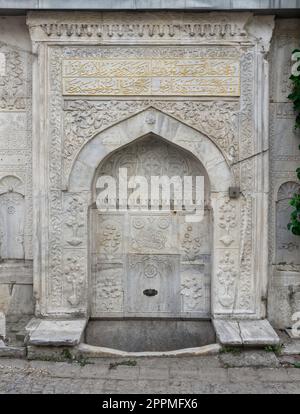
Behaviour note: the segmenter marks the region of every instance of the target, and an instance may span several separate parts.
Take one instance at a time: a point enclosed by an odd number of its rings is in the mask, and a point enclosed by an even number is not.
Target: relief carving
[[[100,102],[75,100],[65,102],[64,111],[65,139],[64,137],[64,167],[65,175],[67,174],[78,151],[92,136],[111,125],[145,109],[151,105],[158,109],[187,123],[210,137],[225,153],[229,161],[233,162],[238,159],[237,111],[238,113],[238,103],[221,102],[207,103],[194,101],[190,102],[184,101],[180,102],[154,101],[147,100],[137,101],[104,101]]]
[[[223,257],[220,261],[218,266],[217,275],[219,283],[221,287],[218,292],[217,299],[221,305],[225,308],[232,308],[234,304],[235,300],[235,291],[236,281],[238,273],[233,255],[234,253],[229,251],[225,251]]]
[[[250,196],[241,201],[241,217],[240,228],[241,234],[240,257],[240,275],[238,293],[238,307],[244,311],[253,311],[254,301],[254,293],[253,291],[254,283],[253,260],[254,262],[253,247],[253,237],[252,239],[253,223],[252,217],[253,211],[253,201]]]
[[[81,230],[85,224],[85,216],[86,210],[84,201],[78,195],[72,195],[67,201],[67,205],[65,208],[65,225],[70,229],[71,233],[67,235],[66,241],[70,245],[74,247],[80,246],[83,242],[83,235]]]
[[[219,227],[223,230],[225,234],[220,238],[220,242],[226,247],[230,247],[235,240],[234,236],[231,232],[237,225],[237,208],[235,204],[229,199],[225,199],[221,205],[219,209],[219,219],[218,223]]]
[[[5,64],[5,71],[2,70],[2,74],[0,74],[0,111],[8,111],[12,110],[15,111],[26,110],[26,104],[27,93],[26,84],[26,71],[25,67],[26,63],[26,56],[25,52],[16,51],[0,44],[0,52],[5,56],[4,60],[2,57],[2,64]]]
[[[180,302],[179,255],[136,255],[128,254],[127,275],[127,308],[129,313],[142,314],[158,314],[161,318],[164,313],[171,314],[174,312],[179,313],[181,309]],[[148,290],[155,292],[155,296],[149,297],[144,293]]]
[[[251,49],[242,55],[241,66],[242,79],[241,86],[241,110],[239,115],[240,127],[240,160],[246,159],[253,154],[254,148],[253,135],[254,137],[254,112],[253,114],[254,106],[254,67],[255,69],[254,60],[254,54]]]
[[[193,226],[192,224],[188,225],[186,223],[186,227],[181,243],[182,249],[184,253],[183,256],[183,260],[186,261],[192,261],[197,259],[195,258],[199,257],[200,252],[201,254],[201,249],[203,241],[202,241],[201,237],[200,232],[195,231],[194,227],[196,227],[195,225]]]
[[[96,246],[93,247],[95,253],[103,260],[116,258],[121,256],[123,251],[122,240],[123,242],[123,225],[124,217],[121,215],[99,215],[95,211],[96,227]]]
[[[200,58],[163,59],[156,56],[153,49],[153,56],[142,58],[125,58],[74,59],[63,59],[63,95],[110,96],[206,96],[240,96],[240,71],[239,60]],[[151,49],[147,49],[148,55]]]
[[[83,297],[84,287],[86,282],[85,265],[85,258],[81,256],[75,256],[67,256],[65,259],[64,275],[68,286],[65,290],[65,296],[67,301],[72,307],[76,307],[82,303]]]
[[[59,47],[54,47],[49,50],[50,88],[51,92],[49,95],[49,135],[50,139],[49,156],[49,216],[49,273],[48,282],[50,286],[49,293],[50,306],[56,309],[62,306],[63,302],[63,250],[62,246],[63,238],[63,209],[62,194],[60,190],[62,178],[61,141],[61,135],[62,99],[60,91],[61,79],[60,80],[61,66],[60,61],[61,51]]]
[[[181,274],[181,294],[183,297],[183,312],[203,312],[205,307],[205,297],[204,280],[203,267],[199,266],[194,267],[196,268],[186,268],[182,269]]]
[[[0,196],[0,232],[1,236],[0,243],[0,259],[24,259],[24,229],[25,207],[25,203],[23,195],[12,190],[6,193],[2,193]]]
[[[166,218],[158,218],[149,216],[151,217],[144,217],[146,218],[138,217],[133,218],[132,223],[133,231],[131,243],[132,250],[139,250],[143,248],[147,248],[151,250],[163,250],[166,246],[167,239],[165,230],[167,230],[170,226],[170,220]]]
[[[117,268],[104,268],[101,265],[95,277],[95,290],[94,301],[95,313],[99,314],[103,312],[123,312],[123,287],[122,285],[123,269]]]

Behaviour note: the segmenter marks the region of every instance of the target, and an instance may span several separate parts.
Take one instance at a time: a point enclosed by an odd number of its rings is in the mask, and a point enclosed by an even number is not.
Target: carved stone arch
[[[24,183],[22,179],[16,175],[10,174],[11,175],[7,175],[0,178],[0,194],[2,194],[12,192],[18,193],[24,196],[25,196],[25,187]]]
[[[98,193],[97,182],[100,177],[113,177],[118,186],[119,168],[126,168],[127,180],[133,177],[143,177],[149,185],[143,193],[142,199],[147,200],[148,208],[111,211],[101,211],[92,203],[89,216],[90,263],[91,275],[89,283],[91,287],[90,301],[92,318],[144,317],[171,318],[177,315],[187,318],[209,318],[211,314],[211,265],[212,243],[212,212],[210,206],[210,188],[209,177],[203,164],[188,150],[151,132],[110,152],[101,162],[95,173],[92,195],[92,202],[96,200]],[[176,208],[171,201],[174,194],[170,192],[170,210],[153,210],[150,197],[151,180],[152,176],[167,177],[180,177],[183,183],[184,177],[203,177],[206,200],[203,220],[193,224],[187,220],[188,213]],[[153,300],[145,299],[150,287],[152,292],[159,292]],[[130,196],[129,188],[126,196]]]
[[[278,188],[276,201],[279,202],[287,199],[291,199],[294,195],[295,194],[300,191],[300,184],[294,181],[287,181],[285,182],[280,184],[280,185]]]
[[[197,158],[207,171],[211,186],[211,191],[216,193],[221,192],[227,192],[229,187],[234,185],[234,177],[230,168],[222,152],[210,138],[195,129],[164,113],[154,108],[151,108],[141,112],[108,128],[94,136],[91,140],[84,145],[73,164],[68,181],[68,191],[72,192],[91,191],[95,172],[98,167],[105,157],[113,151],[142,137],[151,133],[156,135],[171,143],[192,153]]]
[[[147,171],[141,169],[144,163],[147,164],[149,155],[155,158],[158,166],[160,162],[161,172],[156,171],[154,175],[163,175],[167,174],[170,178],[176,176],[199,176],[204,177],[205,206],[210,206],[210,182],[209,177],[205,168],[196,156],[191,152],[153,133],[149,133],[141,137],[130,143],[120,147],[106,155],[97,168],[94,178],[92,188],[92,202],[96,202],[96,196],[95,191],[97,178],[101,175],[111,175],[118,181],[118,169],[126,167],[128,171],[129,177],[133,172],[135,176],[140,176],[147,177],[150,183],[150,177],[147,176]],[[137,149],[138,146],[145,146],[148,151],[141,157],[137,153],[132,153],[132,148]],[[132,172],[132,164],[141,167]],[[165,152],[164,157],[159,151]],[[175,161],[175,165],[171,163]]]

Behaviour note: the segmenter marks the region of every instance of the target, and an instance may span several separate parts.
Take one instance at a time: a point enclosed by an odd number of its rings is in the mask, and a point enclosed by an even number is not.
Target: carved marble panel
[[[197,223],[187,223],[185,219],[185,214],[179,214],[179,221],[180,225],[179,230],[181,262],[197,262],[202,261],[203,255],[211,255],[211,242],[212,244],[211,235],[211,210],[205,210],[204,218],[201,222]]]
[[[123,288],[124,280],[124,271],[122,266],[119,266],[97,262],[93,270],[94,280],[93,279],[92,306],[92,316],[100,316],[109,313],[123,313],[124,287]]]
[[[216,236],[215,243],[218,248],[236,248],[239,246],[240,228],[240,208],[239,201],[229,199],[229,196],[221,195],[218,199],[216,203],[215,210],[216,225],[215,232]]]
[[[87,266],[85,254],[84,250],[67,250],[64,252],[63,263],[63,305],[67,308],[76,308],[84,311],[86,305],[85,304],[87,292],[86,287],[87,282],[86,277]]]
[[[129,229],[130,234],[128,250],[132,253],[154,253],[165,254],[167,253],[174,254],[178,253],[178,235],[176,227],[177,223],[176,217],[170,213],[162,214],[148,213],[150,214],[130,214]]]
[[[204,95],[215,96],[240,96],[240,74],[239,59],[199,58],[184,57],[180,59],[164,59],[155,56],[140,58],[122,58],[106,56],[105,58],[81,59],[63,59],[63,94],[68,95],[80,95],[137,96],[141,95],[148,96],[200,96]],[[148,56],[151,49],[147,48]]]
[[[143,176],[150,182],[151,176],[166,176],[170,177],[177,176],[181,177],[188,176],[205,175],[205,171],[202,165],[188,153],[179,149],[171,144],[157,137],[153,133],[131,144],[112,153],[105,163],[98,168],[97,175],[110,175],[118,180],[120,168],[127,168],[128,172],[128,179],[132,176]]]
[[[181,265],[181,270],[180,274],[181,282],[182,310],[183,312],[190,313],[200,313],[210,315],[210,275],[205,275],[205,265]]]
[[[24,259],[24,234],[25,202],[22,194],[14,192],[7,193],[0,194],[0,255],[1,259]]]
[[[87,211],[85,199],[79,194],[69,194],[64,197],[64,203],[63,207],[64,211],[64,228],[63,226],[64,234],[65,247],[85,247],[86,243],[86,219]]]
[[[167,313],[170,316],[180,313],[181,308],[180,299],[179,255],[137,255],[129,254],[127,262],[127,292],[126,296],[128,313],[149,315],[154,314],[162,316]]]
[[[91,213],[92,214],[91,221],[92,222],[91,226],[93,242],[92,243],[92,254],[96,256],[100,262],[119,262],[123,260],[124,250],[124,218],[125,218],[124,214],[113,213],[101,214],[97,210],[93,209]]]
[[[216,303],[216,311],[223,313],[232,312],[236,306],[237,296],[237,286],[239,275],[238,254],[238,250],[230,249],[218,250],[217,257],[215,258],[216,274],[217,279],[216,284],[216,289],[214,293],[214,300]]]
[[[27,149],[27,141],[28,137],[27,128],[27,114],[22,112],[0,112],[0,150],[7,149],[11,150],[14,149]]]
[[[210,137],[225,153],[229,161],[233,161],[238,159],[238,130],[237,113],[239,109],[239,103],[218,101],[211,102],[195,101],[164,101],[149,99],[120,101],[114,99],[107,101],[75,100],[65,101],[64,108],[64,126],[65,130],[63,155],[64,161],[64,174],[67,175],[70,165],[81,146],[87,142],[92,136],[119,120],[121,120],[149,107],[152,106],[172,116],[189,124]]]
[[[28,98],[27,81],[28,67],[27,67],[29,56],[26,52],[18,50],[15,48],[11,48],[0,42],[0,50],[2,57],[2,74],[0,74],[0,111],[18,111],[26,109],[26,101]]]

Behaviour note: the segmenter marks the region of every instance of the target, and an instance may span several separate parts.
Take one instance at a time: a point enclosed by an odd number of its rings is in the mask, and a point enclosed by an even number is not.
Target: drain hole
[[[144,290],[143,293],[144,295],[149,297],[153,297],[157,295],[158,295],[158,291],[153,289],[146,289],[148,290]]]

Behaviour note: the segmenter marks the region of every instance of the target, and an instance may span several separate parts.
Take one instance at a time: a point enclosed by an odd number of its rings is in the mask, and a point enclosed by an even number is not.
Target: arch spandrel
[[[93,138],[82,148],[73,165],[69,178],[68,191],[73,192],[91,190],[95,172],[98,166],[108,154],[150,133],[154,134],[192,153],[201,163],[207,171],[213,192],[226,192],[230,186],[234,186],[234,178],[229,166],[224,156],[218,147],[214,144],[210,138],[172,117],[154,109],[148,109],[109,128],[99,133]]]

